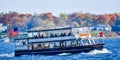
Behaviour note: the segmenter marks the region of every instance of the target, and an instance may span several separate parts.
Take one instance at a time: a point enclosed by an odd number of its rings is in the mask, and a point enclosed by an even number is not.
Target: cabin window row
[[[53,48],[63,48],[70,47],[81,46],[94,44],[94,43],[91,39],[91,43],[90,44],[89,40],[77,40],[79,41],[75,40],[77,41],[65,41],[61,42],[63,41],[59,42],[56,42],[44,43],[33,44],[29,45],[29,49],[36,49],[34,50],[38,49],[42,49]]]
[[[53,33],[46,35],[48,34],[42,33],[40,33],[32,35],[31,38],[35,39],[38,38],[46,38],[57,37],[70,36],[73,34],[70,32],[68,33],[61,33],[51,34]]]

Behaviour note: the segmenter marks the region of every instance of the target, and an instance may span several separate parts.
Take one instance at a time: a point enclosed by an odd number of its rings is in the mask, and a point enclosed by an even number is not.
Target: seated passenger
[[[41,49],[42,45],[40,44],[38,44],[38,49]]]
[[[57,46],[55,42],[53,47],[55,47],[56,49]]]
[[[43,38],[45,36],[42,34],[41,38]]]
[[[50,37],[53,37],[53,34],[50,34]]]
[[[59,35],[61,34],[57,33],[57,37],[61,36]]]
[[[34,50],[34,45],[31,45],[32,50]]]
[[[62,32],[60,35],[61,36],[63,36]]]
[[[61,36],[64,36],[64,33],[61,33]]]
[[[57,34],[55,34],[55,37],[57,37]]]
[[[41,38],[40,33],[38,37]]]
[[[35,35],[35,40],[37,37],[37,35]]]
[[[66,36],[68,34],[64,33],[63,32],[63,36]]]
[[[69,34],[68,32],[68,36],[70,36],[71,35],[71,31]]]

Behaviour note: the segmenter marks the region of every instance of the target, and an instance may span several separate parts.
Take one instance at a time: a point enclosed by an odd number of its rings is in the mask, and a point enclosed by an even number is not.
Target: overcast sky
[[[64,13],[69,14],[75,12],[81,12],[86,13],[88,12],[96,14],[112,13],[116,13],[120,12],[120,0],[0,0],[0,12],[17,11],[15,12],[24,13],[29,13],[33,14],[34,12],[39,13],[51,12],[55,15],[58,15],[60,13]]]

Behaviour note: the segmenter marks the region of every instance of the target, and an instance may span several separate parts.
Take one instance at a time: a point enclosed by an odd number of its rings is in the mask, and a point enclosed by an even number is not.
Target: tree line
[[[0,23],[3,23],[3,25],[7,25],[9,29],[10,28],[18,27],[19,31],[34,30],[45,29],[57,27],[67,27],[65,26],[74,27],[90,27],[94,26],[98,24],[104,24],[102,25],[109,24],[111,26],[115,25],[116,21],[119,20],[120,20],[120,13],[103,14],[97,14],[99,15],[95,14],[85,13],[78,12],[69,14],[61,13],[60,12],[59,16],[54,16],[51,12],[36,14],[32,14],[34,15],[30,14],[26,13],[27,14],[22,14],[15,12],[10,12],[6,13],[0,13]]]

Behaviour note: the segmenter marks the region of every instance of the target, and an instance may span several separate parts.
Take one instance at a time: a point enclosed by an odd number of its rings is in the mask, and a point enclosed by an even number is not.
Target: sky
[[[55,15],[59,15],[61,13],[72,14],[70,13],[78,12],[89,13],[87,12],[94,14],[99,14],[114,13],[120,13],[120,0],[0,0],[0,12],[4,12],[15,11],[19,13],[30,13],[32,14],[37,13],[41,13],[52,12],[54,16]]]

